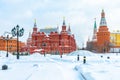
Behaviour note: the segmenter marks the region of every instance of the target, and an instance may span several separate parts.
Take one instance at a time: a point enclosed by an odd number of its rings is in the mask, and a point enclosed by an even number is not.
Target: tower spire
[[[63,17],[63,23],[62,28],[62,32],[66,32],[66,28],[65,21],[65,17]]]
[[[29,32],[29,34],[28,38],[31,38],[31,32]]]
[[[37,32],[37,30],[36,19],[34,19],[34,23],[33,32]]]
[[[37,27],[36,22],[36,18],[34,21],[34,28],[36,28]]]
[[[97,29],[96,20],[96,18],[94,18],[95,22],[94,20],[94,29]]]
[[[97,18],[93,18],[95,19],[94,23],[94,27],[93,36],[93,40],[97,39],[96,38],[97,30],[96,19]]]
[[[68,31],[71,32],[70,23],[69,24]]]
[[[101,16],[100,26],[107,26],[106,19],[105,18],[105,14],[104,9],[102,9]]]
[[[65,25],[65,17],[63,17],[63,25]]]
[[[69,24],[68,31],[67,29],[68,34],[71,34],[70,22]]]
[[[105,16],[104,9],[102,9],[101,17],[104,18],[105,18]]]

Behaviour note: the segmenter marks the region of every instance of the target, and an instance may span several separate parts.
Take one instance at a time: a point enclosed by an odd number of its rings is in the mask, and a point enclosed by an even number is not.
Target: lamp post
[[[8,45],[9,35],[6,35],[8,36],[3,38],[6,40],[7,47],[5,48],[7,48],[7,52],[6,57],[8,57]]]
[[[19,59],[19,37],[23,36],[24,32],[24,31],[23,27],[22,29],[19,29],[19,25],[18,25],[12,29],[11,32],[13,37],[17,36],[17,59]]]
[[[115,37],[113,35],[113,53],[114,53],[115,41]]]
[[[4,35],[3,39],[5,40],[7,45],[6,44],[7,52],[6,57],[8,57],[9,56],[8,51],[8,41],[13,38],[8,36],[10,35],[8,34],[12,34],[9,32],[5,32]],[[5,34],[7,34],[6,36],[5,38]]]
[[[7,52],[6,57],[8,57],[8,39],[9,35],[7,35],[7,40],[6,38],[7,42]]]

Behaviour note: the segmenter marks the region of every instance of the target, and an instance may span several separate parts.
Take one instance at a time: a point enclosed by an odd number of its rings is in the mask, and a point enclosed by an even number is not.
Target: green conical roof
[[[95,17],[94,28],[95,30],[97,27],[96,23],[96,19]]]

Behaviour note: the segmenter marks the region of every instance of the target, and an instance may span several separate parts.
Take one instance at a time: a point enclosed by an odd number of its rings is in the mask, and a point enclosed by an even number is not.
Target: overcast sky
[[[19,39],[26,42],[26,40],[30,31],[32,32],[33,25],[34,23],[34,19],[38,20],[37,21],[37,25],[39,29],[47,27],[57,27],[57,24],[61,30],[61,28],[63,20],[63,16],[65,16],[66,24],[67,27],[69,24],[70,23],[72,33],[74,34],[76,39],[77,45],[81,47],[82,44],[86,42],[87,39],[88,41],[88,37],[92,37],[94,22],[94,18],[96,18],[97,26],[98,28],[99,26],[101,14],[102,9],[104,9],[106,15],[106,19],[108,27],[110,31],[116,30],[120,30],[120,0],[0,0],[0,35],[3,35],[5,31],[11,31],[12,28],[18,24],[19,24],[20,28],[22,28],[22,26],[25,30],[24,36]]]

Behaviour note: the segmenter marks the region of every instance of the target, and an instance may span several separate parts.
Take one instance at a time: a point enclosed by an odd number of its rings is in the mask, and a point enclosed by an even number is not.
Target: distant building
[[[9,40],[8,41],[8,46],[7,44],[7,40],[5,39],[6,37],[1,36],[0,39],[0,50],[5,51],[7,51],[7,45],[8,47],[8,52],[16,52],[17,50],[17,39],[13,38]],[[21,51],[21,47],[25,45],[26,44],[20,41],[19,42],[19,51]]]
[[[111,47],[110,52],[117,52],[115,53],[119,52],[120,54],[120,31],[118,30],[116,31],[114,31],[110,33],[110,40],[111,44],[110,45]]]
[[[28,52],[32,53],[31,54],[35,52],[38,52],[52,54],[66,54],[76,50],[76,43],[75,39],[74,34],[71,33],[71,30],[69,25],[68,30],[66,24],[65,25],[65,20],[63,20],[63,23],[61,32],[59,32],[59,28],[58,27],[54,28],[50,28],[42,29],[38,30],[36,23],[36,21],[35,21],[32,34],[30,33],[29,32],[29,36],[27,40],[27,47],[23,49],[26,50]]]
[[[113,46],[120,47],[120,32],[118,31],[113,31],[115,32],[111,32],[110,35],[110,40]]]

